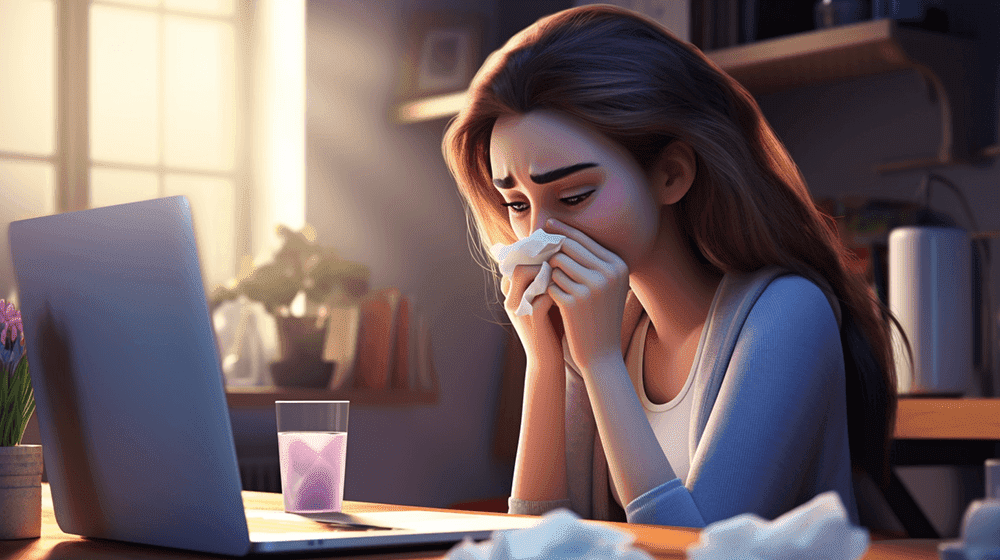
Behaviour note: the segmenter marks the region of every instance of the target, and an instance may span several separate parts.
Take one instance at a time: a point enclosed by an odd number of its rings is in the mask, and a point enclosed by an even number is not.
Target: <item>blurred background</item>
[[[544,15],[575,5],[569,0],[0,0],[0,222],[183,193],[191,200],[206,289],[232,283],[250,263],[268,262],[282,246],[276,226],[313,229],[315,242],[368,269],[370,289],[396,288],[417,304],[427,324],[437,391],[432,400],[352,404],[345,499],[436,506],[507,497],[512,473],[517,411],[516,347],[509,351],[509,336],[487,275],[471,257],[465,213],[439,149],[444,128],[475,68],[510,35]],[[620,3],[650,15],[708,52],[722,52],[770,39],[800,36],[822,50],[822,39],[806,37],[814,28],[856,24],[877,17],[895,18],[901,26],[958,38],[970,47],[968,63],[947,93],[964,92],[961,101],[950,100],[968,111],[957,134],[965,151],[947,162],[939,158],[943,126],[939,93],[918,67],[755,92],[764,113],[801,168],[816,198],[841,215],[875,201],[926,202],[967,230],[1000,230],[1000,164],[996,164],[1000,4],[976,1],[848,2],[749,0],[640,0]],[[963,468],[901,467],[900,474],[943,535],[953,535],[976,480]],[[231,409],[240,463],[277,469],[273,407],[252,404]],[[980,377],[969,395],[996,396],[996,351],[977,367]],[[936,187],[929,198],[918,198],[929,168],[958,187],[973,211],[976,226],[954,191]],[[0,297],[17,297],[7,249],[0,253]],[[997,302],[998,265],[993,262],[983,286],[985,301]],[[986,310],[990,323],[998,316],[995,305]]]

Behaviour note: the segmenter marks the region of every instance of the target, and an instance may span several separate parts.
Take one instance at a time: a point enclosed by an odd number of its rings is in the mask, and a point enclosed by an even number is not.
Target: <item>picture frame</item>
[[[433,95],[459,92],[467,88],[472,77],[482,61],[483,37],[483,15],[470,12],[433,11],[420,11],[413,14],[407,27],[406,49],[403,63],[400,93],[401,99],[414,99]]]

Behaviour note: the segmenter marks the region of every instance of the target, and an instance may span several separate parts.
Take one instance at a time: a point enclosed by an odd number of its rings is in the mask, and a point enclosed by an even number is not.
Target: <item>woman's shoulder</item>
[[[840,307],[835,297],[813,281],[800,275],[789,273],[775,277],[765,288],[753,306],[747,318],[747,323],[770,332],[779,332],[786,336],[809,339],[823,338],[840,340],[837,313],[834,306]]]
[[[775,385],[802,391],[828,388],[842,382],[844,366],[842,344],[837,320],[823,289],[811,280],[795,274],[783,274],[772,279],[762,291],[747,315],[744,323],[733,330],[735,347],[733,356],[741,356],[739,363],[754,378],[754,383],[772,390]],[[727,367],[728,377],[733,373]],[[808,370],[812,375],[803,375]]]
[[[771,281],[761,295],[758,304],[768,305],[786,311],[799,311],[798,314],[819,315],[828,314],[835,318],[835,313],[832,307],[836,301],[835,297],[828,293],[817,283],[803,276],[791,273],[778,276]]]
[[[766,266],[750,272],[729,272],[725,274],[712,305],[712,315],[717,319],[741,319],[749,312],[761,313],[761,308],[793,311],[798,308],[814,313],[822,312],[824,308],[829,310],[839,325],[840,319],[840,306],[839,301],[832,289],[824,280],[814,280],[787,269],[776,266]]]

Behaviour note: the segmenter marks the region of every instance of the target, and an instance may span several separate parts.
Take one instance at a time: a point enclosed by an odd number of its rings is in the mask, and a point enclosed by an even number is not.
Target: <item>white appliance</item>
[[[889,308],[900,322],[912,348],[913,360],[911,364],[897,330],[893,328],[898,394],[963,395],[973,387],[973,322],[971,242],[966,230],[949,227],[907,226],[890,231],[888,249],[888,276]]]

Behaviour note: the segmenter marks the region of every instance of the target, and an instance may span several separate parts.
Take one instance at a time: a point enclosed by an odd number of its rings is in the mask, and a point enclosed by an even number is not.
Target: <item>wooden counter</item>
[[[75,558],[86,558],[92,560],[171,560],[221,557],[162,548],[128,544],[111,541],[85,539],[64,533],[59,529],[54,515],[49,484],[43,484],[42,536],[37,539],[0,541],[0,560],[49,560]],[[630,532],[636,536],[635,546],[646,551],[658,559],[685,559],[685,548],[698,540],[698,529],[608,523],[615,528]],[[862,558],[866,560],[934,560],[938,559],[937,546],[940,541],[928,539],[874,541]],[[281,495],[255,492],[243,492],[246,508],[282,511]],[[437,560],[445,557],[448,551],[445,547],[440,550],[408,550],[379,554],[379,558],[426,560]],[[425,510],[429,508],[350,502],[344,501],[344,510],[350,512],[389,510]],[[371,555],[346,555],[342,552],[325,556],[320,553],[310,554],[308,558],[371,558]],[[268,527],[254,526],[254,530],[264,530]]]
[[[921,398],[906,397],[898,399],[897,417],[895,435],[896,439],[993,440],[1000,440],[1000,399],[972,398],[957,399]]]

